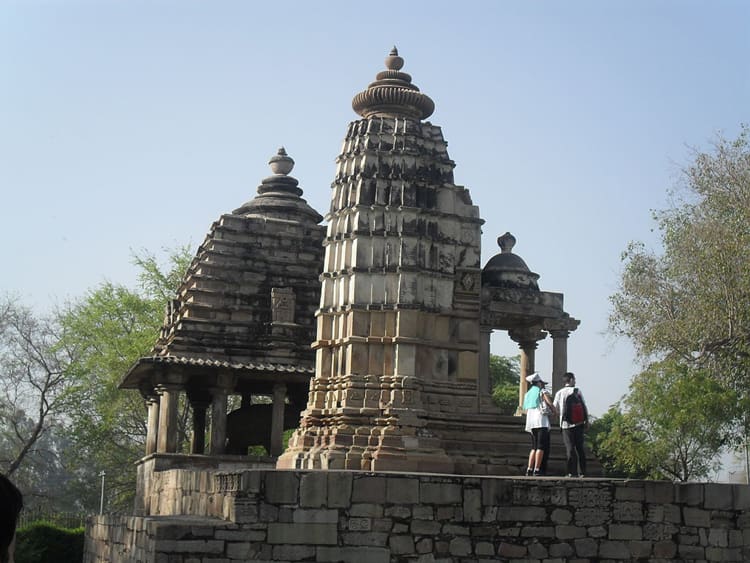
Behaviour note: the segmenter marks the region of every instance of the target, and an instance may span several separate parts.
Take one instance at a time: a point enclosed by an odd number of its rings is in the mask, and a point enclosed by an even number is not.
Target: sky
[[[541,290],[565,293],[565,310],[582,323],[569,339],[569,369],[575,372],[592,413],[600,415],[624,395],[639,365],[630,345],[608,334],[609,296],[617,290],[623,251],[633,239],[659,248],[651,210],[665,208],[695,150],[708,150],[719,132],[731,139],[750,118],[750,3],[743,1],[640,0],[612,2],[413,1],[387,4],[332,1],[238,2],[75,0],[0,0],[0,236],[7,246],[0,288],[43,312],[107,280],[134,286],[137,272],[131,255],[144,249],[155,252],[185,244],[197,248],[214,220],[252,198],[261,179],[270,174],[266,161],[283,145],[296,162],[294,172],[308,202],[321,212],[328,210],[335,163],[348,123],[358,118],[351,108],[351,98],[373,81],[391,47],[396,45],[415,84],[435,101],[436,111],[428,120],[442,128],[455,169],[455,182],[468,188],[483,220],[482,264],[499,251],[496,238],[508,230],[518,239],[514,249],[539,276]],[[535,366],[545,376],[551,373],[552,349],[550,340],[539,343]],[[504,333],[493,334],[492,351],[506,356],[519,353]]]

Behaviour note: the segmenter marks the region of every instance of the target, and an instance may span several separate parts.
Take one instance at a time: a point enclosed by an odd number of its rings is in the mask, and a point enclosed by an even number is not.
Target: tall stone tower
[[[454,183],[453,168],[440,128],[424,120],[434,112],[434,102],[414,85],[410,75],[401,71],[404,62],[395,48],[386,59],[386,67],[366,89],[354,97],[352,107],[362,118],[350,124],[337,163],[325,242],[325,258],[320,309],[317,313],[316,372],[311,382],[308,406],[286,452],[279,458],[277,467],[452,472],[456,467],[442,437],[442,428],[454,427],[479,412],[480,241],[481,219],[467,189]]]

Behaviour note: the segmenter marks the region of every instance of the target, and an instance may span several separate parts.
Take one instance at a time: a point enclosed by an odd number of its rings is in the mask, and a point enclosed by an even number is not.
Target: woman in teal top
[[[527,476],[540,476],[544,450],[543,445],[548,442],[549,431],[550,427],[549,414],[555,411],[549,391],[545,389],[547,382],[543,381],[538,372],[534,372],[526,378],[530,386],[524,398],[523,408],[526,412],[526,431],[530,432],[532,445],[530,453],[526,472]]]

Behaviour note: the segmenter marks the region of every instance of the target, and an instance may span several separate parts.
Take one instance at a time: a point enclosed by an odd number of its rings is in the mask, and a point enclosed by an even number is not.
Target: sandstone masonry
[[[400,563],[428,563],[510,561],[524,562],[689,561],[750,561],[750,486],[723,484],[674,484],[670,482],[510,478],[344,471],[296,471],[258,470],[219,473],[204,471],[176,470],[160,472],[151,492],[151,517],[95,516],[88,522],[85,563],[230,563],[234,561]]]

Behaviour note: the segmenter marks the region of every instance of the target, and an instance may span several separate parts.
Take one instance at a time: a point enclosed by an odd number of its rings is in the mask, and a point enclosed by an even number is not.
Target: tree
[[[519,396],[520,366],[520,360],[519,356],[511,357],[499,356],[491,354],[489,371],[493,400],[500,409],[503,414],[514,414],[518,408]]]
[[[607,429],[598,429],[592,438],[593,449],[608,470],[625,475],[686,481],[709,476],[718,466],[718,455],[725,444],[729,420],[723,415],[734,407],[735,397],[705,371],[692,365],[667,360],[653,364],[632,380],[629,393],[623,401],[625,412],[616,407],[605,414]]]
[[[632,448],[619,448],[623,443],[642,442],[646,438],[629,424],[630,420],[625,417],[619,404],[615,404],[601,417],[590,417],[591,423],[586,438],[588,448],[601,464],[605,475],[610,477],[643,479],[648,477],[652,469],[644,466],[646,460],[632,455],[636,451]]]
[[[136,392],[117,389],[119,382],[138,358],[148,354],[155,342],[162,324],[166,300],[173,296],[191,258],[186,246],[168,252],[168,270],[164,270],[152,254],[142,253],[134,257],[134,263],[141,268],[138,291],[106,281],[88,292],[79,300],[69,303],[58,312],[58,321],[62,329],[61,342],[75,353],[66,371],[73,385],[67,394],[72,399],[68,412],[71,422],[67,436],[73,446],[67,450],[66,461],[70,467],[83,474],[78,484],[81,496],[89,506],[96,506],[98,501],[96,490],[89,485],[100,471],[106,471],[110,506],[116,508],[129,506],[135,489],[135,472],[124,470],[143,454],[146,432],[145,422],[147,415],[143,398]],[[182,408],[183,428],[186,424],[187,409]]]
[[[69,381],[65,376],[65,368],[69,358],[66,350],[57,345],[58,337],[55,324],[48,319],[37,317],[14,298],[6,296],[0,306],[0,383],[3,387],[0,402],[0,436],[3,446],[1,454],[4,474],[12,475],[39,452],[37,447],[45,433],[60,420],[60,415],[65,409]]]
[[[654,213],[664,249],[658,253],[648,249],[642,243],[631,243],[623,255],[624,267],[619,290],[611,299],[610,327],[615,333],[630,338],[642,358],[648,362],[667,359],[698,369],[734,395],[736,407],[719,414],[723,419],[730,418],[735,424],[730,436],[741,437],[731,445],[745,449],[746,465],[750,468],[749,446],[750,420],[747,415],[750,404],[750,252],[750,164],[749,127],[743,126],[740,134],[734,141],[719,137],[709,153],[695,151],[693,163],[685,170],[681,186],[673,192],[674,202],[668,209]]]

